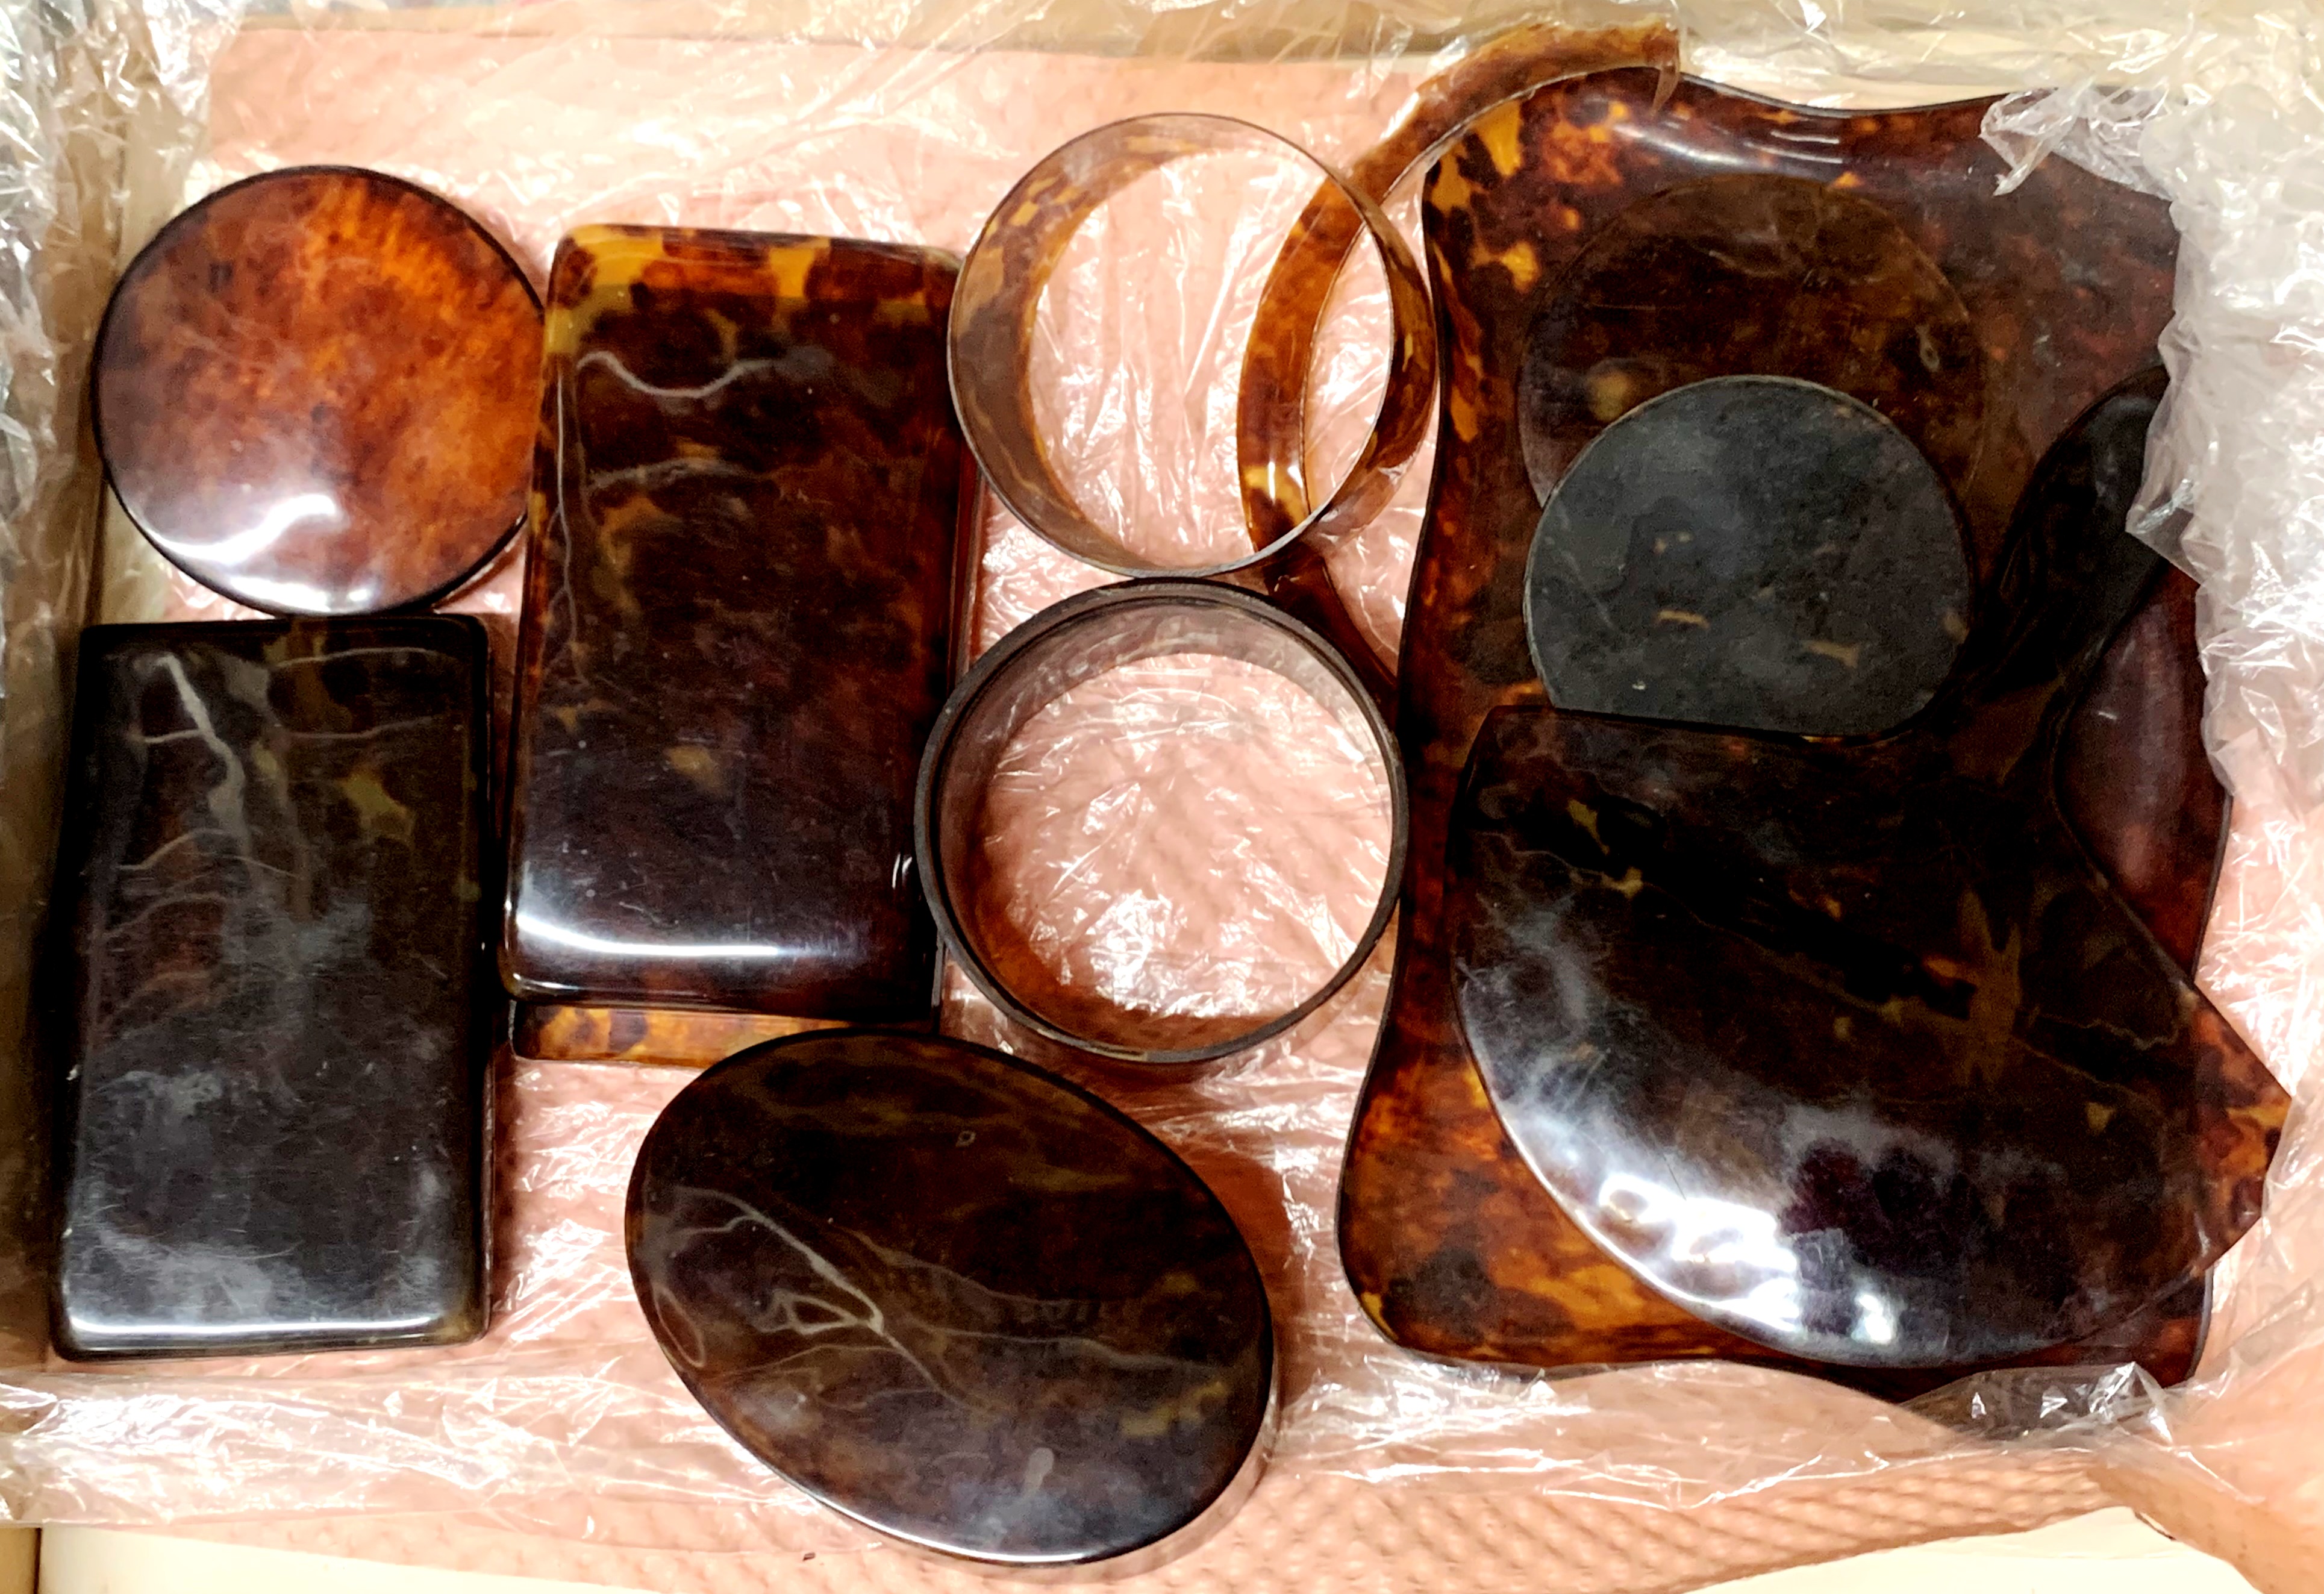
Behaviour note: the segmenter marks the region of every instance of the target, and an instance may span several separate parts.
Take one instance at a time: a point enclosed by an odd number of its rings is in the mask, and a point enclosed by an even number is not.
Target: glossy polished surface
[[[484,633],[467,619],[430,618],[95,628],[81,645],[68,830],[60,849],[47,1018],[57,1063],[54,1323],[58,1350],[73,1358],[215,1354],[462,1341],[484,1328],[483,1166],[485,946],[480,885],[486,730]]]
[[[1170,114],[1130,118],[1085,133],[1044,158],[996,205],[962,269],[961,310],[950,328],[953,391],[966,436],[994,493],[1028,527],[1065,552],[1120,576],[1214,576],[1259,562],[1312,530],[1326,538],[1362,527],[1386,504],[1425,434],[1436,378],[1436,339],[1421,270],[1386,213],[1335,170],[1277,134],[1247,122],[1215,115]],[[1039,307],[1048,281],[1076,230],[1111,197],[1139,179],[1183,159],[1235,153],[1287,156],[1314,165],[1345,212],[1372,243],[1385,281],[1391,315],[1382,401],[1363,449],[1328,497],[1311,503],[1298,433],[1281,465],[1241,464],[1247,521],[1268,530],[1252,553],[1218,564],[1185,568],[1154,566],[1091,519],[1052,468],[1029,383]],[[1303,364],[1294,375],[1303,392],[1308,373]]]
[[[2206,681],[2197,662],[2197,585],[2176,570],[2167,570],[2135,617],[2117,634],[2100,673],[2068,727],[2060,752],[2060,792],[2065,814],[2092,857],[2181,968],[2195,970],[2227,835],[2228,799],[2201,749]],[[2127,391],[2159,399],[2166,383],[2157,370]]]
[[[1626,1269],[1566,1214],[1503,1129],[1472,1061],[1453,1006],[1443,874],[1451,808],[1469,751],[1490,710],[1546,701],[1526,642],[1524,568],[1542,508],[1526,467],[1522,382],[1537,328],[1576,260],[1623,214],[1673,189],[1741,172],[1809,180],[1880,208],[1940,271],[1969,316],[1986,374],[1975,446],[1933,459],[1960,508],[1979,597],[2039,456],[2092,402],[2155,362],[2154,340],[2170,316],[2175,242],[2165,207],[2052,161],[2006,197],[1995,193],[2001,163],[1980,141],[1985,102],[1868,115],[1781,106],[1685,81],[1663,99],[1657,73],[1623,70],[1559,84],[1482,117],[1438,164],[1423,196],[1430,255],[1448,337],[1438,469],[1404,636],[1398,723],[1412,785],[1413,844],[1398,927],[1400,967],[1345,1164],[1339,1234],[1350,1277],[1366,1310],[1393,1340],[1429,1353],[1554,1367],[1717,1356],[1802,1368],[1900,1398],[1933,1387],[1953,1372],[1810,1364],[1704,1321]],[[2063,745],[2067,816],[2110,875],[2142,882],[2138,906],[2175,946],[2203,921],[2218,857],[2219,798],[2189,704],[2201,696],[2183,578],[2170,575],[2107,656]],[[2166,1381],[2184,1376],[2200,1337],[2200,1285],[2083,1342],[2029,1355],[2041,1362],[2141,1361]],[[1826,382],[1878,407],[1881,389],[1854,390],[1849,364],[1797,339],[1712,374],[1756,371]],[[2191,794],[2210,825],[2182,828],[2177,807]],[[1652,346],[1608,346],[1607,356],[1644,361]],[[1737,212],[1735,232],[1747,235],[1764,205]],[[2081,732],[2101,710],[2115,716],[2102,736]],[[1586,421],[1576,453],[1611,417]]]
[[[1981,447],[1987,364],[1967,307],[1935,262],[1887,212],[1858,194],[1799,177],[1749,172],[1712,177],[1661,192],[1613,217],[1560,275],[1533,322],[1518,383],[1519,423],[1528,478],[1545,500],[1598,429],[1657,395],[1709,378],[1773,371],[1849,392],[1893,423],[1950,479],[1966,477]]]
[[[516,1003],[511,1027],[511,1043],[517,1057],[542,1061],[613,1062],[702,1068],[754,1044],[839,1025],[838,1020],[678,1009],[615,1008]]]
[[[1969,581],[1960,529],[1942,482],[1906,437],[1872,408],[1829,388],[1788,378],[1742,375],[1700,382],[1642,403],[1597,437],[1563,476],[1545,508],[1528,561],[1525,604],[1531,652],[1554,702],[1568,709],[1816,734],[1868,733],[1895,725],[1926,703],[1944,678],[1968,628]]]
[[[93,385],[97,439],[115,494],[151,542],[194,579],[238,603],[281,614],[330,614],[378,611],[426,602],[455,588],[504,545],[522,520],[537,404],[542,313],[522,271],[478,225],[447,201],[394,178],[346,168],[307,168],[266,174],[214,193],[165,227],[124,274],[99,336]]]
[[[912,790],[921,746],[946,688],[964,457],[945,386],[945,324],[954,272],[941,254],[897,245],[659,229],[595,227],[567,239],[552,271],[539,483],[520,648],[504,974],[516,995],[552,1002],[727,1009],[853,1019],[921,1018],[933,1006],[935,937],[912,873]]]
[[[1169,1065],[1204,1062],[1259,1046],[1312,1015],[1364,966],[1392,917],[1406,832],[1404,776],[1390,731],[1358,673],[1323,640],[1256,595],[1222,584],[1154,580],[1101,588],[1063,600],[1024,622],[982,656],[947,703],[922,763],[915,813],[918,861],[945,947],[981,992],[1014,1022],[1081,1051],[1125,1062]],[[1377,751],[1391,811],[1388,855],[1373,912],[1336,969],[1286,1011],[1259,1014],[1183,1012],[1125,1007],[1065,975],[1008,912],[1005,883],[992,880],[981,839],[988,793],[1012,740],[1041,710],[1087,681],[1142,659],[1201,654],[1253,664],[1295,683],[1336,720],[1351,744]]]
[[[1350,167],[1344,181],[1322,184],[1291,230],[1263,285],[1239,383],[1237,464],[1247,530],[1253,548],[1277,549],[1260,567],[1269,595],[1285,610],[1333,642],[1386,709],[1395,708],[1396,683],[1335,587],[1318,539],[1284,539],[1305,508],[1307,392],[1319,334],[1338,276],[1369,234],[1364,217],[1346,189],[1384,207],[1405,181],[1482,113],[1539,86],[1616,67],[1652,67],[1676,82],[1678,33],[1665,23],[1590,29],[1553,22],[1509,26],[1417,87],[1406,119]]]
[[[1500,709],[1486,720],[1452,820],[1447,889],[1456,1000],[1469,1043],[1504,1124],[1535,1170],[1591,1237],[1689,1309],[1774,1348],[1832,1361],[1922,1368],[1983,1365],[2089,1336],[2156,1302],[2206,1269],[2252,1223],[2288,1098],[2085,856],[2058,808],[2057,744],[2098,658],[2160,571],[2159,559],[2120,530],[2143,465],[2151,393],[2109,398],[2054,448],[2028,493],[1997,600],[1940,705],[1896,736],[1854,747],[1727,734],[1544,709]]]
[[[792,1483],[885,1534],[966,1557],[1019,1564],[1097,1561],[1151,1545],[1192,1523],[1245,1476],[1270,1399],[1273,1344],[1267,1300],[1249,1249],[1210,1190],[1161,1143],[1099,1100],[998,1053],[948,1039],[844,1030],[773,1042],[718,1064],[677,1096],[644,1140],[630,1189],[627,1237],[636,1290],[658,1340],[687,1386],[735,1439]]]

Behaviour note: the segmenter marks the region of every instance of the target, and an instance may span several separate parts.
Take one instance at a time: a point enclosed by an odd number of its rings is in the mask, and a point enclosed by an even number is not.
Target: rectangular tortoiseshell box
[[[59,1352],[75,1359],[272,1352],[460,1341],[480,1333],[486,1319],[484,1182],[491,976],[484,785],[489,731],[485,632],[472,619],[411,617],[97,627],[83,636],[42,1020],[53,1073],[53,1331]]]
[[[948,685],[963,514],[973,501],[945,375],[945,327],[955,272],[950,258],[925,249],[846,241],[639,227],[590,227],[559,246],[548,294],[543,415],[519,659],[503,975],[513,994],[535,1002],[729,1010],[862,1021],[925,1021],[934,1004],[935,941],[912,866],[912,801],[918,756]]]

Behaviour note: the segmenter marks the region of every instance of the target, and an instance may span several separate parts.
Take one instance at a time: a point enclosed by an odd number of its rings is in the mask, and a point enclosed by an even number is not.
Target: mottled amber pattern
[[[486,1313],[484,1187],[488,992],[485,637],[467,618],[399,617],[92,627],[80,646],[67,829],[60,843],[43,1013],[55,1064],[53,1321],[58,1350],[73,1359],[245,1354],[457,1341],[482,1332]]]
[[[935,939],[912,869],[912,782],[948,678],[960,522],[971,498],[945,383],[944,330],[954,276],[948,258],[924,249],[824,239],[594,226],[567,239],[553,267],[539,462],[518,667],[503,972],[517,996],[563,1006],[726,1009],[809,1018],[924,1021],[934,1007]]]
[[[2058,746],[2098,660],[2161,572],[2161,560],[2123,530],[2160,384],[2144,378],[2101,401],[2046,456],[2015,519],[2003,581],[1934,705],[1896,731],[1852,742],[1757,735],[1540,706],[1495,709],[1480,731],[1451,822],[1446,893],[1456,1010],[1500,1119],[1534,1170],[1592,1239],[1689,1309],[1772,1348],[1850,1365],[1936,1368],[2004,1362],[2102,1331],[2201,1276],[2255,1221],[2287,1095],[2087,857],[2059,810]]]
[[[765,1041],[835,1026],[838,1021],[768,1015],[659,1009],[514,1003],[512,1039],[516,1055],[529,1060],[603,1062],[700,1067]]]
[[[1320,188],[1288,235],[1263,289],[1238,389],[1238,465],[1247,526],[1254,548],[1266,548],[1282,539],[1307,511],[1305,394],[1321,323],[1334,280],[1366,235],[1362,216],[1335,184]],[[1551,23],[1512,27],[1422,86],[1408,116],[1348,170],[1348,185],[1365,198],[1384,206],[1403,180],[1485,110],[1558,80],[1619,67],[1650,66],[1675,79],[1679,45],[1675,32],[1660,23],[1637,27],[1582,30]],[[1282,607],[1333,641],[1384,705],[1395,699],[1391,677],[1332,583],[1322,548],[1304,538],[1283,546],[1263,567],[1269,593]]]
[[[1774,372],[1838,389],[1868,404],[1905,434],[1950,481],[1969,479],[1982,437],[1985,361],[1966,307],[1941,269],[1886,211],[1850,191],[1800,177],[1754,173],[1719,175],[1663,191],[1613,217],[1566,269],[1533,322],[1519,383],[1520,428],[1529,480],[1545,499],[1592,436],[1615,418],[1677,386],[1719,376]],[[1517,243],[1499,257],[1513,281],[1531,268],[1532,245]]]
[[[541,309],[521,270],[480,226],[445,200],[392,177],[352,169],[308,168],[265,174],[215,193],[168,225],[124,274],[100,334],[93,377],[97,430],[111,484],[129,514],[157,548],[195,579],[234,601],[275,613],[369,613],[427,601],[450,591],[488,561],[521,523],[538,402]]]
[[[2154,362],[2154,341],[2169,314],[2175,241],[2164,207],[2052,161],[2009,197],[1994,194],[2001,165],[1978,139],[1984,102],[1902,113],[1847,115],[1779,106],[1687,81],[1658,106],[1659,74],[1633,69],[1559,84],[1487,115],[1438,163],[1426,191],[1426,228],[1449,373],[1440,419],[1438,475],[1405,632],[1398,720],[1413,794],[1413,846],[1403,912],[1400,973],[1351,1142],[1341,1209],[1342,1256],[1364,1308],[1393,1339],[1434,1354],[1556,1367],[1708,1355],[1803,1366],[1707,1323],[1651,1289],[1584,1236],[1528,1169],[1494,1113],[1452,1011],[1443,875],[1448,815],[1463,765],[1489,710],[1545,701],[1527,651],[1519,597],[1539,503],[1526,467],[1519,386],[1534,327],[1578,256],[1618,217],[1652,195],[1711,176],[1748,172],[1817,180],[1883,209],[1941,273],[1968,316],[1985,369],[1982,417],[1973,446],[1950,451],[1950,477],[1980,584],[1990,583],[2011,518],[2042,455],[2098,397]],[[2070,818],[2178,956],[2202,915],[2216,865],[2218,805],[2190,710],[2200,677],[2183,631],[2184,586],[2169,577],[2107,654],[2067,738],[2061,779]],[[2049,1361],[2141,1358],[2165,1377],[2184,1374],[2194,1349],[2200,1290],[2191,1288],[2090,1344],[2041,1353]],[[2139,760],[2174,771],[2152,782],[2108,780],[2094,761],[2124,757],[2123,733],[2083,731],[2098,704],[2136,732]],[[1838,1375],[1886,1395],[1908,1395],[1951,1375],[1865,1368]],[[1811,369],[1764,368],[1826,381],[1847,366],[1823,356]]]
[[[1269,1305],[1251,1254],[1220,1201],[1176,1156],[1117,1110],[1013,1058],[956,1040],[853,1030],[779,1041],[726,1059],[680,1091],[644,1139],[630,1188],[625,1237],[637,1294],[658,1341],[688,1388],[743,1447],[805,1491],[885,1535],[981,1561],[1023,1564],[1096,1562],[1156,1544],[1234,1497],[1269,1407],[1274,1362]]]

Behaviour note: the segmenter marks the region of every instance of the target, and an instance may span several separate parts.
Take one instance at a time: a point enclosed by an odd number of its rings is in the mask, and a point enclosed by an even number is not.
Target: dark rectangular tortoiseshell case
[[[561,244],[549,286],[544,404],[518,667],[503,974],[514,995],[537,1003],[746,1011],[890,1023],[927,1019],[934,1005],[935,938],[912,870],[912,794],[919,751],[947,689],[962,517],[973,502],[946,382],[945,330],[955,270],[949,257],[924,249],[848,241],[635,227],[591,227]]]
[[[459,1341],[485,1324],[484,1156],[489,997],[486,858],[487,659],[483,627],[463,617],[97,627],[83,636],[43,1018],[54,1071],[53,1331],[60,1353],[77,1359],[265,1352]]]

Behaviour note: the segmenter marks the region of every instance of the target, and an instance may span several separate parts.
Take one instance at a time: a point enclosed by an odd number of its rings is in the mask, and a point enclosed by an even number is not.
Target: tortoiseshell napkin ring
[[[1320,1009],[1363,966],[1392,917],[1404,870],[1408,829],[1406,783],[1393,731],[1356,672],[1325,640],[1255,594],[1226,585],[1196,581],[1142,581],[1100,588],[1059,602],[1018,627],[980,659],[947,701],[922,758],[917,791],[915,836],[920,881],[944,944],[982,992],[1013,1022],[1080,1051],[1127,1063],[1165,1065],[1198,1064],[1245,1050],[1284,1033]],[[1011,740],[1043,707],[1099,675],[1140,660],[1186,654],[1221,655],[1275,672],[1304,689],[1358,742],[1377,751],[1389,794],[1392,835],[1377,904],[1343,963],[1301,1002],[1273,1016],[1130,1013],[1074,999],[1029,946],[1018,946],[982,909],[990,902],[975,841],[987,791]]]
[[[1132,118],[1099,128],[1065,144],[1036,165],[995,207],[963,266],[949,327],[951,386],[964,432],[994,493],[1017,518],[1054,546],[1080,559],[1123,576],[1204,577],[1261,564],[1313,530],[1330,537],[1358,530],[1383,508],[1426,431],[1436,388],[1436,333],[1424,278],[1408,248],[1379,205],[1338,170],[1276,134],[1231,117],[1174,113]],[[1029,380],[1034,332],[1041,294],[1076,230],[1107,200],[1140,177],[1188,156],[1253,152],[1294,155],[1311,163],[1360,216],[1374,244],[1388,285],[1393,324],[1385,386],[1370,435],[1347,475],[1322,504],[1310,507],[1301,463],[1296,456],[1243,471],[1247,515],[1271,502],[1289,530],[1240,557],[1202,567],[1155,566],[1092,521],[1053,472],[1035,414]]]

